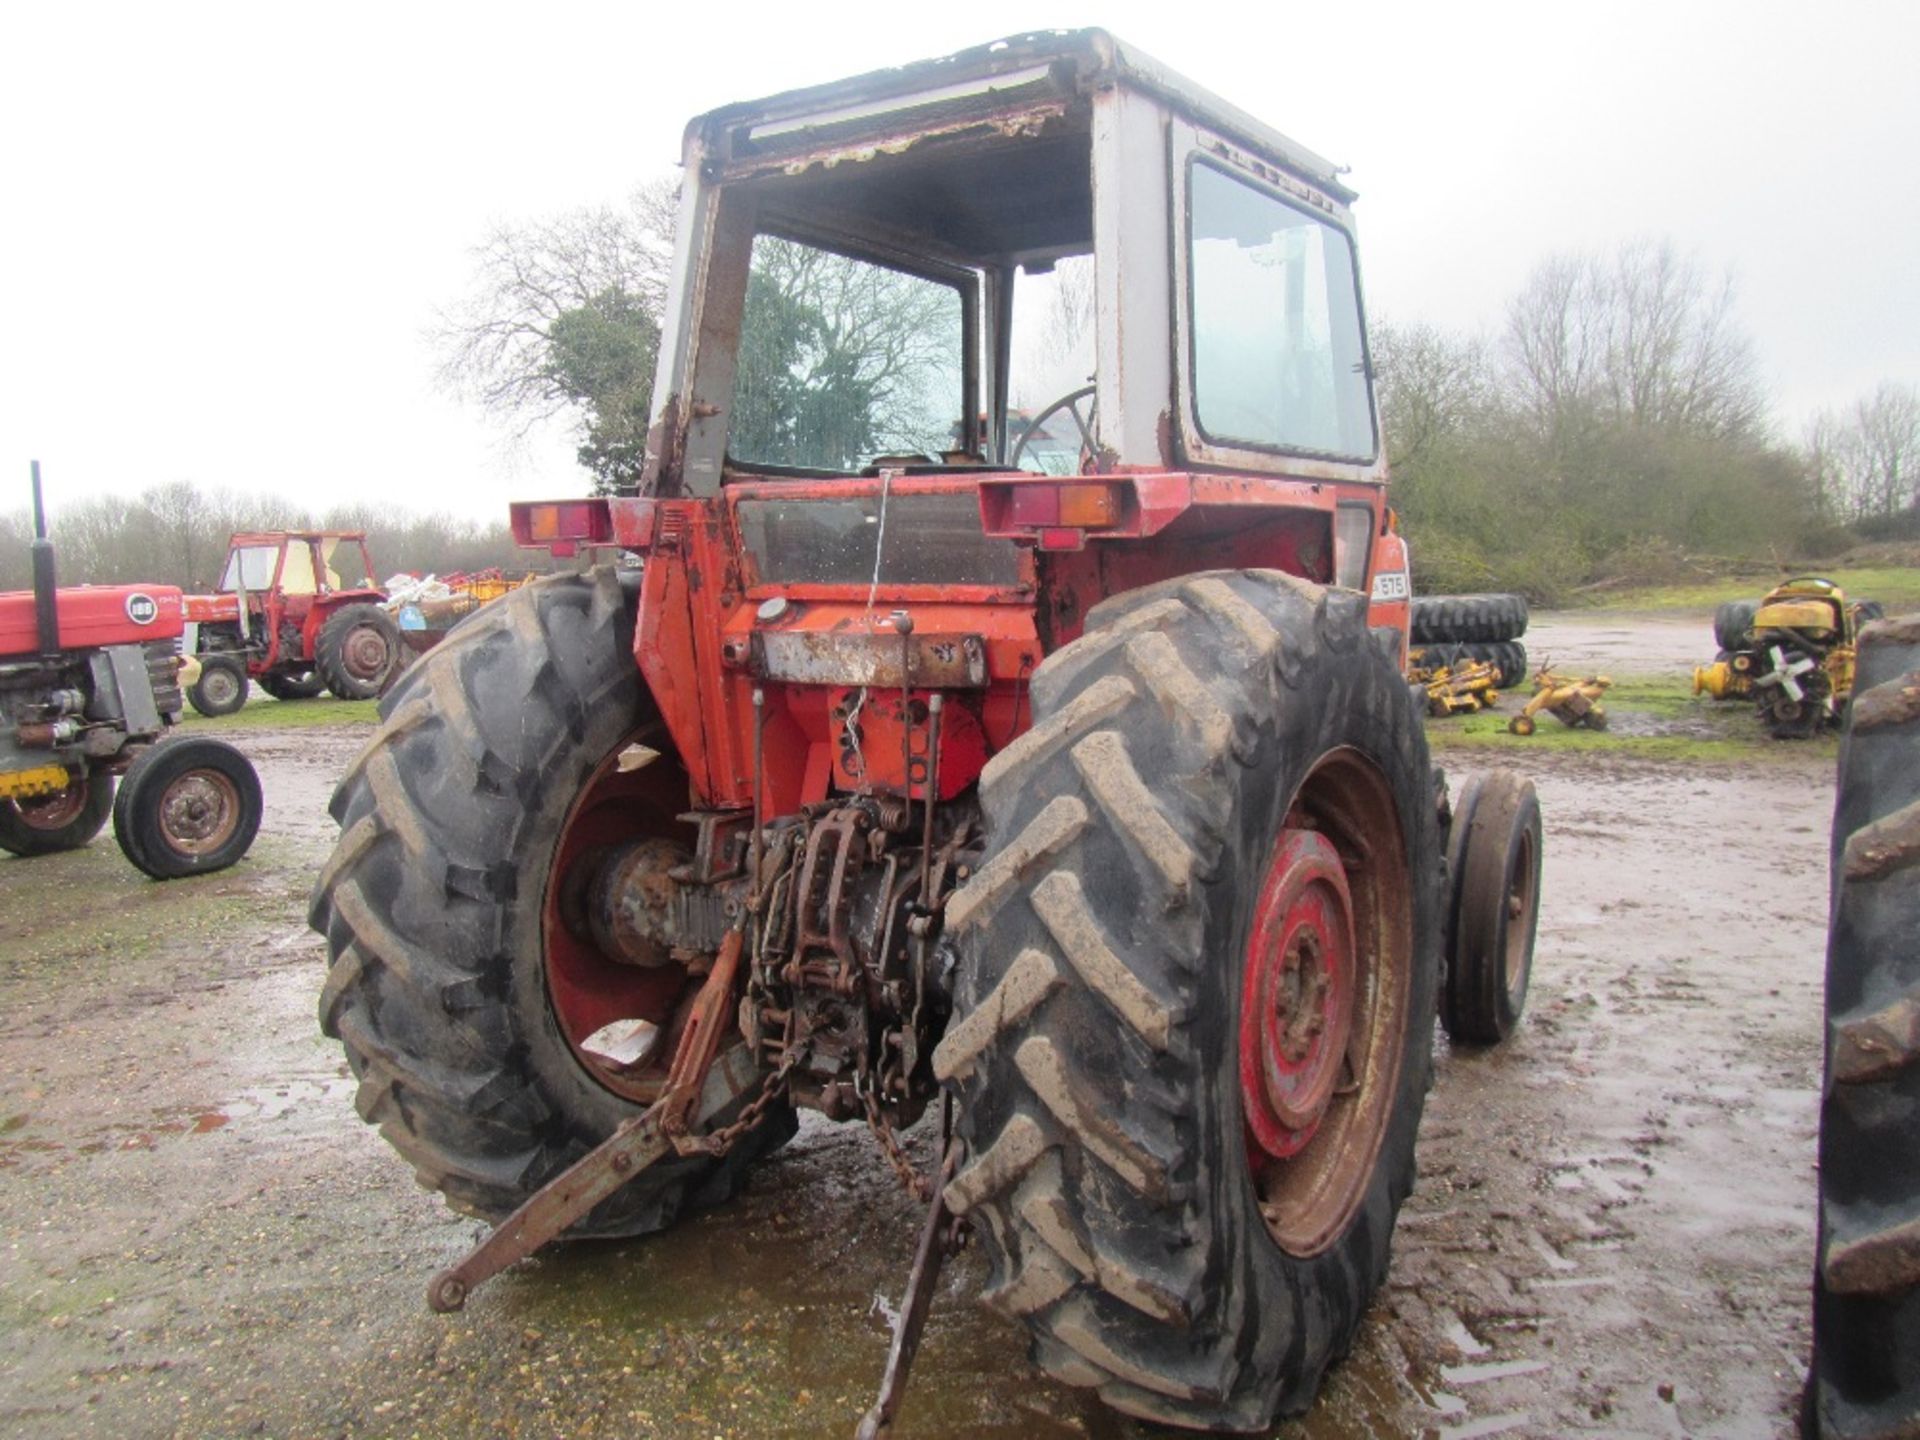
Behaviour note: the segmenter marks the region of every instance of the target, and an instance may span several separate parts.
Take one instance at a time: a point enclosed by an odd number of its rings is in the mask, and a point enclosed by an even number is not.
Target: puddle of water
[[[1441,1366],[1441,1375],[1447,1384],[1465,1386],[1542,1372],[1550,1368],[1549,1362],[1544,1360],[1512,1360],[1471,1365]]]

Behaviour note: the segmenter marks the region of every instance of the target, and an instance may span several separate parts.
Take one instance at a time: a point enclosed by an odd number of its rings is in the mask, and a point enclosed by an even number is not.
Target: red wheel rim
[[[1313,1138],[1346,1065],[1355,991],[1352,898],[1339,856],[1331,842],[1317,831],[1284,830],[1262,887],[1249,940],[1244,980],[1240,1042],[1240,1077],[1250,1159],[1255,1165],[1295,1155]]]
[[[617,766],[625,741],[606,757],[583,787],[562,827],[547,885],[542,916],[545,976],[551,1010],[573,1055],[598,1083],[624,1098],[646,1104],[658,1096],[671,1052],[671,1027],[690,984],[683,966],[639,967],[611,960],[594,945],[582,917],[569,911],[581,903],[584,878],[605,846],[657,834],[684,836],[687,828],[673,822],[685,799],[685,774],[665,756],[645,768],[622,773]],[[589,1043],[611,1026],[633,1021],[643,1022],[661,1032],[646,1054],[631,1063],[620,1062]]]
[[[1251,909],[1241,989],[1237,1055],[1244,1149],[1250,1183],[1271,1238],[1287,1254],[1307,1258],[1324,1252],[1354,1222],[1374,1181],[1379,1155],[1396,1108],[1407,1027],[1432,1020],[1410,1009],[1413,971],[1412,886],[1406,844],[1393,791],[1376,763],[1356,750],[1342,747],[1321,756],[1293,796]]]

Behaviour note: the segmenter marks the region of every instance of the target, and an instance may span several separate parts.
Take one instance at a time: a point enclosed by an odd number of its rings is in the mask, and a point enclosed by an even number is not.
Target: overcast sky
[[[1730,270],[1784,431],[1889,379],[1920,384],[1919,4],[1440,4],[1113,4],[1095,11],[1012,4],[492,4],[173,4],[8,5],[0,18],[0,509],[24,505],[28,459],[43,460],[54,500],[180,479],[330,502],[380,499],[480,516],[502,515],[506,499],[584,490],[564,433],[514,450],[486,417],[437,392],[427,328],[469,281],[472,247],[494,223],[620,200],[635,182],[674,167],[686,118],[721,103],[937,54],[1041,25],[1098,24],[1352,170],[1368,299],[1375,314],[1490,332],[1530,268],[1548,253],[1667,235],[1716,270]]]

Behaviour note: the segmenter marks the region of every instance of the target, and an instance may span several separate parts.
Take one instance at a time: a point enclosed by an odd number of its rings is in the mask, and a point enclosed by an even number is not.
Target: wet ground
[[[1715,659],[1711,612],[1642,612],[1585,610],[1534,614],[1524,639],[1531,665],[1583,676],[1597,674],[1647,676],[1657,674],[1691,675],[1693,668]]]
[[[322,728],[233,732],[262,770],[271,809],[253,856],[226,874],[162,887],[142,880],[106,839],[83,851],[0,868],[0,1430],[54,1436],[847,1436],[879,1373],[917,1219],[865,1131],[812,1120],[734,1203],[650,1242],[566,1246],[493,1282],[455,1318],[427,1312],[422,1287],[477,1231],[445,1210],[355,1115],[340,1053],[314,1026],[322,949],[304,927],[305,892],[331,841],[324,796],[361,734]],[[1402,1217],[1389,1283],[1312,1415],[1283,1436],[1785,1436],[1806,1355],[1830,759],[1688,769],[1513,746],[1539,782],[1549,828],[1544,908],[1529,1017],[1517,1038],[1497,1053],[1443,1052],[1421,1139],[1421,1180]],[[1030,1371],[1019,1334],[970,1302],[981,1276],[971,1255],[950,1270],[926,1338],[901,1437],[1147,1435]],[[1550,619],[1527,641],[1584,669]]]

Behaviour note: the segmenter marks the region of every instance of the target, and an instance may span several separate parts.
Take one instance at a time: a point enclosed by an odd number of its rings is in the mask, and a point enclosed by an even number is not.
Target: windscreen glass
[[[246,546],[231,551],[219,589],[224,592],[264,590],[272,584],[279,553],[278,546]]]
[[[858,585],[963,584],[1011,587],[1021,582],[1018,550],[1010,541],[989,539],[982,531],[978,495],[972,493],[888,496],[883,527],[881,496],[870,495],[830,500],[742,499],[737,508],[743,546],[754,559],[761,583]]]
[[[755,238],[742,322],[728,439],[729,456],[738,464],[855,472],[894,456],[936,461],[963,446],[965,403],[963,296],[955,286],[763,233]]]
[[[1352,245],[1345,233],[1321,219],[1209,164],[1194,163],[1189,174],[1189,239],[1193,398],[1198,425],[1210,442],[1369,461],[1376,450]]]
[[[1009,370],[1008,459],[1023,470],[1054,475],[1078,474],[1090,465],[1096,446],[1093,384],[1094,362],[1094,263],[1092,255],[1064,257],[1037,270],[1020,269],[1014,280]]]

